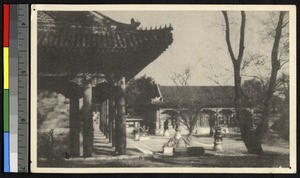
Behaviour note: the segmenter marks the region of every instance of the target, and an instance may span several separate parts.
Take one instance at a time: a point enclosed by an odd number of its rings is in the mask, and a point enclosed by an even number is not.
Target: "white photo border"
[[[30,170],[34,173],[256,173],[273,174],[296,173],[296,157],[296,142],[297,127],[296,120],[296,71],[296,5],[181,5],[128,5],[69,5],[60,4],[58,5],[50,4],[37,5],[37,4],[31,6],[31,87],[30,103],[31,107],[30,134],[31,141],[30,145],[31,155],[30,160],[31,158]],[[47,11],[90,11],[94,10],[101,11],[170,11],[219,11],[223,10],[232,11],[289,11],[289,17],[290,31],[289,35],[290,45],[290,59],[289,63],[290,83],[290,135],[290,168],[272,168],[268,167],[250,168],[246,168],[234,167],[230,168],[214,167],[195,167],[191,168],[181,167],[150,167],[138,168],[134,167],[126,168],[105,168],[101,167],[97,168],[54,168],[38,167],[37,164],[37,11]]]

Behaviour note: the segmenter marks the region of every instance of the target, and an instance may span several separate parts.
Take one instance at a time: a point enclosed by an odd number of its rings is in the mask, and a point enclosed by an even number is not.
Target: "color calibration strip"
[[[4,3],[3,8],[3,59],[3,84],[4,88],[3,97],[4,101],[3,102],[3,113],[4,139],[3,137],[4,143],[4,172],[10,172],[10,147],[9,122],[9,36],[10,28],[9,30],[10,24],[9,20],[10,18],[10,6]]]
[[[9,47],[9,63],[10,61],[9,70],[9,87],[10,85],[9,94],[9,120],[10,118],[9,124],[10,146],[10,172],[18,172],[18,15],[18,6],[15,4],[11,4],[10,7],[10,20]]]
[[[4,77],[3,84],[4,88],[3,99],[3,114],[4,136],[4,172],[28,172],[28,95],[29,97],[28,88],[28,62],[29,58],[28,49],[29,43],[28,38],[29,30],[28,5],[24,4],[13,4],[9,5],[4,3],[3,8],[3,71]]]

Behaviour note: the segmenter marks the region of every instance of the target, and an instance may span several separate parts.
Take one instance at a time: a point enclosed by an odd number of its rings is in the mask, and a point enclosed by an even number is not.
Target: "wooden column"
[[[106,134],[106,139],[109,139],[109,132],[110,128],[109,123],[109,99],[107,99],[106,102],[106,131],[105,129],[106,133],[105,136]]]
[[[92,86],[93,85],[89,84],[84,87],[83,104],[83,156],[86,157],[90,157],[92,156],[93,148],[93,129],[92,110]]]
[[[101,126],[101,105],[99,105],[99,119],[98,117],[99,121],[99,128],[100,132],[102,132],[101,129],[102,129]]]
[[[105,132],[106,126],[105,128],[106,120],[106,101],[103,101],[100,105],[100,128],[101,132],[105,135],[107,133]]]
[[[115,98],[114,98],[113,115],[112,120],[113,118],[112,123],[112,147],[115,147],[116,143],[116,140],[115,142],[116,138],[116,130],[115,125],[117,112],[116,107],[116,102]]]
[[[117,87],[116,104],[117,114],[115,124],[115,148],[116,152],[118,155],[122,155],[126,154],[126,124],[125,105],[125,77],[122,77],[120,81],[117,82]]]
[[[159,110],[156,109],[156,107],[153,111],[153,115],[154,119],[153,117],[154,124],[153,122],[154,128],[154,134],[155,134],[159,133],[161,125],[160,120],[159,114]]]
[[[69,135],[70,145],[70,156],[72,157],[76,157],[80,156],[80,143],[79,139],[80,129],[79,107],[79,99],[78,86],[75,86],[70,89],[70,94],[69,98],[70,102],[69,119],[69,124],[70,130]]]
[[[114,131],[115,133],[114,128],[115,112],[116,112],[115,107],[115,102],[114,97],[110,97],[109,102],[109,142],[110,144],[111,142],[114,147]]]
[[[173,130],[175,128],[174,119],[173,113],[171,116],[171,123]]]

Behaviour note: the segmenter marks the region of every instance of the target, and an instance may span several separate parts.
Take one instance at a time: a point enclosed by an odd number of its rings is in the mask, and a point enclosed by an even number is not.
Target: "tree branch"
[[[280,68],[280,62],[278,58],[278,54],[280,42],[280,40],[282,36],[282,29],[284,17],[286,12],[281,11],[279,15],[274,41],[272,50],[271,55],[271,66],[272,66],[270,79],[268,89],[266,93],[265,99],[263,104],[264,106],[263,110],[262,119],[258,126],[256,130],[257,136],[261,139],[268,129],[269,114],[271,109],[271,102],[274,92],[276,86],[276,82],[277,74]]]
[[[225,30],[226,34],[226,41],[228,49],[232,62],[235,63],[236,59],[233,52],[230,40],[230,27],[228,18],[227,11],[222,11],[224,18],[226,26]]]
[[[290,62],[287,60],[285,61],[283,61],[280,66],[280,70],[286,63]]]
[[[241,11],[241,24],[240,33],[240,37],[239,52],[237,61],[240,63],[241,63],[243,56],[245,47],[244,45],[245,33],[245,29],[246,19],[245,12],[243,11]]]
[[[288,20],[286,23],[282,25],[282,29],[283,28],[290,22]]]

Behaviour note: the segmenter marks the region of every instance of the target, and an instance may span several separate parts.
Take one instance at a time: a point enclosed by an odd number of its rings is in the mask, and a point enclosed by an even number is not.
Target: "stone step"
[[[99,129],[98,127],[94,127],[94,136],[93,145],[94,151],[93,156],[100,157],[104,156],[104,155],[108,156],[104,153],[107,152],[109,154],[114,152],[114,147],[112,147],[112,145],[106,137]]]
[[[95,141],[94,139],[94,146],[99,146],[103,145],[104,146],[110,145],[112,144],[107,141],[105,142],[99,141]]]
[[[98,136],[105,137],[105,135],[101,134],[94,134],[94,136]]]
[[[143,144],[138,141],[134,141],[131,139],[127,139],[127,142],[133,146],[134,147],[141,151],[143,153],[147,155],[152,155],[153,153],[149,147]]]
[[[101,132],[94,132],[94,136],[96,134],[102,135],[106,135]]]
[[[114,152],[114,148],[110,147],[112,148],[101,147],[97,148],[99,147],[95,148],[94,147],[94,152],[99,152],[103,151]]]
[[[104,137],[94,136],[94,140],[109,140]]]

